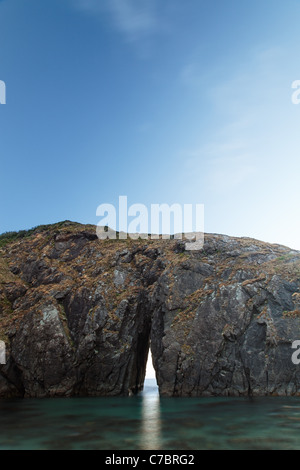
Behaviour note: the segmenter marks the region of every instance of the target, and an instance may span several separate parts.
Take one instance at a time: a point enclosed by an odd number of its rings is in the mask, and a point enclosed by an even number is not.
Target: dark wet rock
[[[0,337],[7,345],[7,364],[0,367],[0,396],[26,396],[31,397],[89,395],[129,395],[142,389],[150,341],[160,394],[168,396],[300,395],[300,368],[292,363],[292,342],[300,339],[300,254],[288,248],[245,238],[235,238],[222,235],[206,235],[203,251],[186,252],[184,240],[99,240],[90,226],[66,225],[35,232],[27,238],[9,243],[0,253]]]

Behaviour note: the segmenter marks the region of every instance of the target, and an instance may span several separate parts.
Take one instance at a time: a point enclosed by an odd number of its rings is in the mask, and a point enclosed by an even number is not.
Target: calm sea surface
[[[147,380],[144,393],[139,396],[126,398],[88,398],[24,400],[0,400],[0,449],[94,449],[117,450],[135,449],[166,450],[237,449],[300,449],[300,398],[264,398],[260,399],[202,398],[159,398],[154,381]]]

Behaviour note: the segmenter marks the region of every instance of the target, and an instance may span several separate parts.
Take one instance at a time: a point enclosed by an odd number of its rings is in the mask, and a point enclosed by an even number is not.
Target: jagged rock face
[[[217,235],[206,235],[204,249],[198,252],[186,252],[184,241],[168,240],[98,240],[94,227],[71,224],[58,228],[54,226],[42,231],[37,230],[27,238],[9,243],[1,250],[0,267],[0,339],[6,342],[8,363],[0,367],[0,397],[23,396],[31,397],[89,395],[127,395],[142,390],[150,341],[160,394],[168,396],[281,395],[300,394],[300,368],[291,361],[293,341],[300,340],[300,254],[287,248],[250,239],[241,239]]]

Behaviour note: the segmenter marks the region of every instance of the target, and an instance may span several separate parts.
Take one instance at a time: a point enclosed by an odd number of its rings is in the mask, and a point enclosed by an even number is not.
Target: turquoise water
[[[156,387],[150,382],[145,388],[145,392],[139,396],[126,398],[94,398],[7,400],[0,400],[0,449],[98,449],[113,450],[140,449],[163,450],[238,449],[300,449],[300,398],[259,398],[253,399],[217,398],[159,398]]]

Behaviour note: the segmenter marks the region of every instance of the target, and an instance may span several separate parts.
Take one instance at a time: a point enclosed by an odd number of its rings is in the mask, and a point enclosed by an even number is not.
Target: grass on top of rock
[[[30,237],[31,235],[43,232],[50,230],[58,230],[64,227],[68,226],[68,227],[81,225],[80,224],[66,220],[67,221],[62,221],[54,224],[40,225],[27,230],[13,231],[5,232],[0,235],[0,248],[5,246],[9,243]]]

